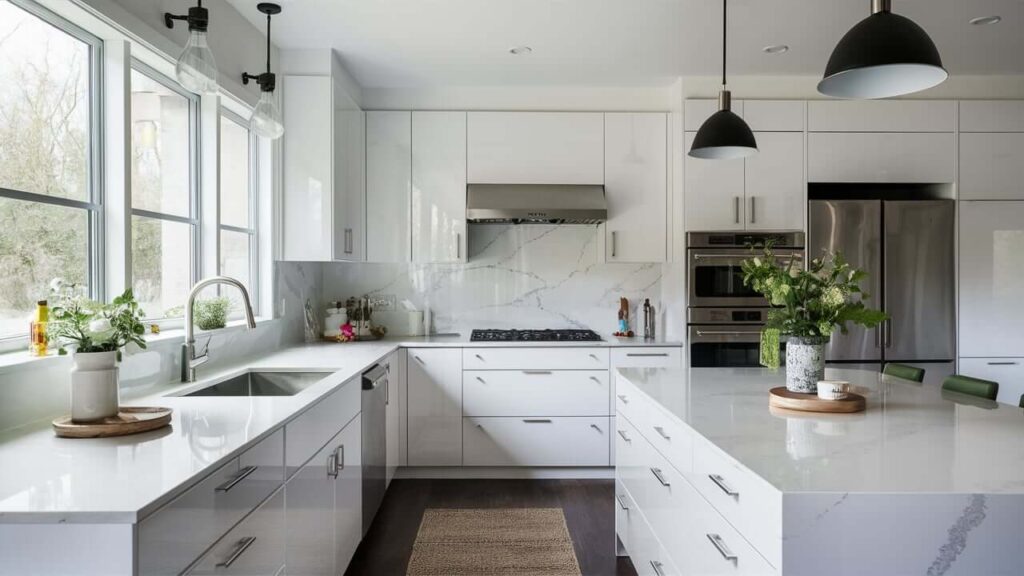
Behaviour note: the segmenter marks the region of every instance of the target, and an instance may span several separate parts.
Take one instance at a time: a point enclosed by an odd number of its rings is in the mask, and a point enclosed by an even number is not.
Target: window
[[[162,77],[139,62],[134,62],[131,73],[132,146],[131,151],[132,213],[131,217],[132,243],[131,254],[132,284],[136,297],[149,319],[181,316],[188,293],[198,274],[197,159],[197,135],[198,97],[183,91],[174,81]]]
[[[0,338],[27,334],[28,320],[38,300],[47,298],[50,280],[57,276],[86,286],[94,298],[102,297],[100,251],[102,223],[101,199],[99,194],[98,97],[100,40],[34,4],[18,1],[0,1],[0,271]]]
[[[256,141],[245,120],[236,114],[223,110],[220,121],[220,204],[219,209],[220,219],[218,229],[220,242],[219,269],[221,274],[239,279],[249,291],[255,313],[260,299],[258,293],[258,243],[256,221]],[[225,295],[237,303],[241,299],[236,290],[224,290]],[[239,315],[242,309],[236,305],[232,312]]]

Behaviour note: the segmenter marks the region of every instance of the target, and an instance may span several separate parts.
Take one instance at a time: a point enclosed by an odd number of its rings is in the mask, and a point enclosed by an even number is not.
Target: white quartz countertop
[[[199,381],[193,384],[170,384],[158,387],[151,395],[123,400],[124,405],[172,407],[172,426],[146,433],[118,438],[91,439],[64,439],[55,437],[47,420],[0,433],[0,522],[72,522],[133,523],[145,517],[201,478],[277,429],[335,389],[400,347],[534,346],[678,346],[678,343],[637,339],[619,339],[589,343],[470,343],[467,335],[438,335],[426,337],[399,337],[379,341],[342,344],[327,343],[292,347],[258,358],[244,359],[222,370],[199,367]],[[325,372],[323,380],[293,396],[269,397],[184,397],[167,395],[191,391],[251,370]]]
[[[826,369],[826,378],[848,380],[868,399],[866,412],[855,414],[784,413],[768,408],[768,390],[784,384],[784,372],[755,368],[698,368],[690,369],[620,369],[620,374],[663,408],[782,492],[965,493],[1024,493],[1024,409],[943,391],[939,387],[923,385],[862,370]]]

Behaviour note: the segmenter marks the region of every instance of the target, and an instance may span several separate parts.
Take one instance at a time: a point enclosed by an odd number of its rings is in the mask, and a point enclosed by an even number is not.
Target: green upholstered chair
[[[998,392],[998,383],[986,380],[960,375],[951,375],[943,382],[942,389],[992,400],[996,399]]]
[[[1019,406],[1022,408],[1024,408],[1024,394],[1022,394],[1022,395],[1019,402]]]
[[[883,369],[883,374],[914,381],[919,383],[923,382],[925,374],[925,370],[917,367],[894,363],[887,363]]]

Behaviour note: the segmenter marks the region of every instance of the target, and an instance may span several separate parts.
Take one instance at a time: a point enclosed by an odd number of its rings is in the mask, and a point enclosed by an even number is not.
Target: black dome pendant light
[[[692,157],[704,159],[737,159],[749,157],[758,152],[756,141],[751,130],[744,120],[731,111],[731,93],[727,88],[726,64],[727,46],[727,0],[723,0],[722,89],[719,96],[719,111],[709,117],[701,126],[694,138],[689,154]]]
[[[933,87],[946,80],[948,73],[943,67],[939,52],[926,32],[912,20],[891,12],[891,0],[871,0],[872,14],[850,29],[836,46],[828,62],[823,79],[818,83],[818,91],[824,95],[850,99],[880,99],[909,94]]]

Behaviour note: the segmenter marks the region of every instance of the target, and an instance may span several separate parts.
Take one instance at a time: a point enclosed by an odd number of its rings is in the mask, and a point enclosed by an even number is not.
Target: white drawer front
[[[782,494],[747,469],[741,467],[705,440],[699,439],[694,445],[692,482],[700,493],[774,565],[780,566],[781,560]]]
[[[677,469],[685,474],[689,474],[692,470],[694,436],[690,430],[670,416],[661,408],[640,393],[626,380],[619,378],[616,382],[616,411],[625,416],[636,429],[636,433],[644,438]]]
[[[282,488],[222,538],[188,574],[199,575],[275,576],[281,572],[285,562],[285,519],[284,510],[285,492]]]
[[[527,348],[463,348],[463,370],[607,370],[609,365],[609,348],[597,347],[576,348],[568,347]]]
[[[463,376],[463,412],[465,416],[608,416],[610,412],[610,394],[607,371],[573,371],[526,370],[522,371],[464,371]]]
[[[323,445],[337,434],[345,424],[361,411],[360,382],[358,377],[350,380],[286,425],[286,459],[287,473],[289,477],[318,452]]]
[[[682,349],[678,347],[665,347],[623,348],[616,348],[611,350],[611,366],[615,368],[647,367],[654,368],[682,368]]]
[[[973,377],[997,382],[999,386],[997,401],[1006,404],[1018,406],[1024,392],[1024,358],[959,358],[959,373]]]
[[[463,419],[463,465],[468,466],[609,466],[609,417],[560,417],[540,418],[468,417]]]
[[[705,576],[730,575],[762,576],[776,574],[776,570],[712,507],[688,484],[684,498],[688,501],[686,521],[677,521],[677,530],[669,532],[671,539],[664,545],[670,550],[680,552],[686,573]],[[657,534],[662,533],[656,528]]]

